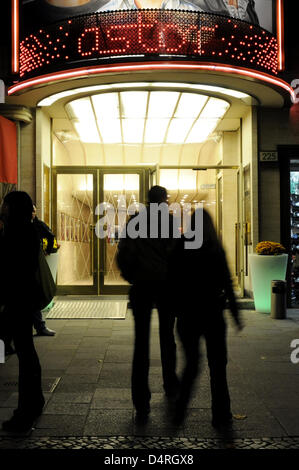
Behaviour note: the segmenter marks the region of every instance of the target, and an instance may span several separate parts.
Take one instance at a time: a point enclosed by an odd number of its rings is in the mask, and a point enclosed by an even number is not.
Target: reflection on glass
[[[78,174],[59,174],[57,177],[57,234],[58,242],[61,246],[59,253],[59,259],[57,279],[58,285],[93,285],[93,276],[91,272],[91,233],[90,228],[93,218],[93,178],[91,174],[84,175]]]
[[[238,220],[237,170],[233,169],[223,169],[221,180],[217,177],[217,169],[203,169],[199,171],[195,171],[190,169],[160,169],[160,185],[166,187],[168,192],[168,204],[178,203],[181,208],[181,213],[188,208],[189,203],[193,211],[198,203],[203,203],[204,208],[210,213],[224,247],[230,269],[235,285],[238,286],[238,280],[235,275],[236,271],[236,266],[239,265],[239,261],[236,257],[235,225]],[[174,215],[178,216],[177,209],[174,207],[173,211]],[[186,229],[183,218],[182,219],[182,230]],[[216,183],[218,180],[218,188]]]
[[[174,191],[181,190],[182,192],[185,190],[196,191],[197,187],[197,173],[191,169],[171,169],[167,170],[163,169],[160,172],[160,185],[165,187],[169,190],[176,190]]]
[[[290,209],[291,207],[290,222],[291,252],[292,253],[291,266],[291,301],[292,307],[298,307],[299,303],[299,161],[291,161],[290,184]]]
[[[138,211],[139,195],[139,174],[104,174],[104,203],[108,206],[113,207],[115,212],[115,218],[108,217],[106,231],[107,229],[107,236],[104,240],[104,285],[128,285],[127,281],[122,278],[116,261],[117,249],[120,232],[123,226],[127,221],[129,217],[127,210],[125,220],[119,216],[118,211],[124,206],[128,209],[130,206]]]

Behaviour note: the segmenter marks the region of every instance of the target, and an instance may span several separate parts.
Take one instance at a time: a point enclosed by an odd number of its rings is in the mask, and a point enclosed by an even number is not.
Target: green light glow
[[[271,309],[271,280],[285,280],[288,256],[289,255],[285,254],[275,256],[251,254],[250,259],[251,275],[255,307],[256,311],[264,313],[270,313]]]

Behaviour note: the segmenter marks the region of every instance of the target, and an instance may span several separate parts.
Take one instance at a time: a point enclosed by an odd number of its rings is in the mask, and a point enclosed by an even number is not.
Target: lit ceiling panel
[[[150,93],[148,117],[153,118],[169,118],[173,115],[180,93],[176,92],[162,91],[154,91]]]
[[[204,95],[197,94],[191,93],[182,93],[178,105],[175,115],[176,118],[195,118],[199,115],[207,101],[208,97]]]
[[[119,98],[118,93],[104,93],[102,94],[95,95],[91,97],[91,98],[96,116],[97,120],[114,119],[119,118]]]
[[[139,143],[141,144],[143,140],[144,126],[144,119],[123,119],[122,121],[123,135],[123,143]]]
[[[73,123],[77,133],[78,133],[80,140],[85,143],[101,143],[100,137],[97,128],[95,124],[95,122],[90,122],[92,123],[81,121],[73,120]]]
[[[229,107],[229,103],[223,100],[221,100],[217,98],[209,98],[209,99],[203,110],[200,115],[200,118],[221,118]]]
[[[165,138],[165,136],[169,123],[169,119],[165,118],[164,119],[154,118],[148,118],[146,122],[146,125],[144,139],[144,143],[160,143],[164,142]]]
[[[194,121],[194,119],[190,119],[184,118],[186,119],[179,119],[175,118],[171,120],[166,140],[167,143],[182,143],[184,142],[191,127]]]
[[[227,111],[230,105],[225,100],[196,93],[171,91],[129,90],[117,92],[112,91],[74,100],[66,105],[66,110],[82,142],[109,144],[113,143],[126,144],[199,143],[205,141],[214,130]]]
[[[215,129],[220,119],[211,119],[199,118],[195,123],[190,132],[186,140],[186,143],[197,143],[204,142]]]
[[[100,138],[96,124],[94,113],[92,108],[90,99],[88,98],[84,98],[76,100],[67,105],[67,111],[79,137],[82,142],[89,143],[99,143],[101,142]]]
[[[98,128],[100,131],[101,136],[103,143],[111,144],[112,143],[121,143],[122,141],[121,125],[121,121],[119,118],[111,119],[112,118],[108,118],[106,119],[102,119],[98,122],[97,120]]]
[[[233,97],[242,100],[249,100],[250,95],[239,91],[217,86],[198,84],[193,84],[181,82],[176,83],[174,82],[134,82],[130,83],[122,83],[121,86],[122,90],[129,89],[147,88],[148,90],[152,90],[156,87],[167,89],[178,89],[182,88],[186,91],[193,93],[200,92],[221,93],[226,97]],[[102,85],[97,85],[77,88],[57,93],[47,97],[38,102],[37,106],[50,106],[57,101],[66,97],[75,97],[76,94],[81,93],[91,94],[94,93],[99,93],[107,91],[111,92],[116,89],[119,89],[119,83],[112,83],[114,84]]]
[[[120,92],[121,102],[121,114],[123,118],[144,118],[146,114],[146,110],[148,97],[148,92],[138,91],[130,91],[126,92]]]
[[[80,119],[83,115],[85,120],[90,119],[94,120],[94,115],[91,104],[90,100],[88,97],[84,98],[83,98],[76,100],[73,101],[67,105],[67,110],[69,115],[71,119]]]

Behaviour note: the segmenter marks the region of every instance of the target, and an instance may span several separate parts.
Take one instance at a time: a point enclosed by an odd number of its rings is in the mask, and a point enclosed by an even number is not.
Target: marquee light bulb
[[[207,59],[214,57],[221,61],[224,55],[229,54],[231,59],[244,56],[256,43],[260,48],[264,62],[258,62],[257,58],[253,58],[248,64],[277,74],[278,60],[278,47],[276,39],[256,26],[240,24],[236,20],[228,21],[209,15],[208,19],[211,26],[201,25],[200,21],[194,21],[201,13],[182,11],[172,11],[173,21],[167,17],[167,22],[163,18],[164,12],[153,10],[146,10],[136,16],[135,12],[117,12],[121,25],[116,21],[115,12],[105,12],[105,21],[99,26],[98,15],[89,15],[84,24],[83,18],[70,20],[63,25],[51,26],[51,32],[47,31],[46,27],[24,39],[20,45],[20,76],[24,79],[29,73],[41,71],[46,65],[41,59],[45,59],[45,46],[50,51],[48,64],[61,66],[64,62],[78,61],[78,56],[84,61],[91,59],[100,60],[105,57],[116,56],[142,56],[150,54],[177,55],[202,58],[204,54]],[[216,34],[217,29],[221,29],[222,36],[218,41]],[[253,30],[259,34],[248,35],[248,29]],[[232,51],[236,53],[233,58]]]

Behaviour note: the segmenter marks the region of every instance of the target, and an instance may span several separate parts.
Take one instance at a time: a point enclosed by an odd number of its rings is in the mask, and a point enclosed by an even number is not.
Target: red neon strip
[[[276,11],[277,9],[277,30],[278,52],[278,70],[281,70],[280,71],[284,69],[284,9],[283,0],[277,0]]]
[[[19,0],[11,0],[12,10],[12,73],[16,74],[19,73]]]
[[[244,76],[264,81],[273,85],[283,88],[290,93],[292,99],[295,99],[295,93],[292,87],[286,82],[278,78],[274,78],[262,72],[255,72],[247,69],[222,65],[183,63],[171,63],[150,63],[123,65],[99,66],[76,69],[49,74],[31,79],[25,81],[16,85],[11,86],[8,91],[8,94],[11,95],[19,91],[35,86],[45,84],[49,84],[56,81],[67,79],[83,77],[96,74],[133,72],[136,71],[161,70],[165,69],[170,70],[205,70],[226,73],[230,73]]]

